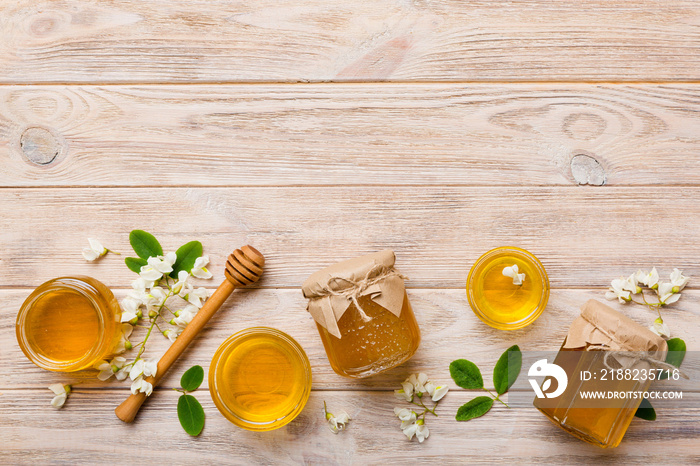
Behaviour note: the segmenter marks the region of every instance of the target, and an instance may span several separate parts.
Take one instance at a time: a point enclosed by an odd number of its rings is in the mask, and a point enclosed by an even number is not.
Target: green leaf
[[[203,381],[204,375],[204,371],[202,367],[197,364],[189,369],[182,375],[180,383],[183,389],[189,392],[196,390],[200,386]]]
[[[450,373],[451,376],[457,385],[466,389],[479,389],[483,388],[483,379],[480,371],[474,363],[464,359],[459,359],[452,362],[449,367]]]
[[[656,414],[654,409],[650,402],[645,398],[643,398],[635,414],[636,417],[649,421],[654,421],[656,418]]]
[[[477,418],[482,416],[490,410],[493,404],[494,400],[487,396],[480,396],[475,398],[463,405],[459,408],[455,417],[456,421],[467,421],[471,419]]]
[[[180,424],[187,433],[192,436],[198,436],[201,432],[204,426],[205,414],[201,405],[195,397],[191,395],[184,394],[178,399],[177,411]]]
[[[125,257],[125,262],[128,268],[134,272],[139,273],[140,273],[141,267],[147,265],[147,261],[146,260],[141,258],[127,257],[126,259]]]
[[[684,359],[686,352],[686,343],[682,339],[678,338],[674,338],[667,341],[668,350],[665,361],[673,366],[680,367]],[[665,369],[660,375],[659,380],[667,379],[669,374]]]
[[[132,247],[138,256],[144,260],[156,256],[163,256],[163,251],[161,245],[153,235],[142,230],[133,230],[129,236],[129,240]]]
[[[498,395],[501,395],[507,391],[513,384],[516,380],[521,370],[522,364],[522,354],[518,346],[514,345],[505,351],[500,357],[494,369],[493,378],[494,386]]]
[[[183,270],[189,272],[192,270],[196,259],[202,256],[203,252],[203,247],[200,241],[191,241],[180,247],[176,252],[177,257],[176,261],[173,265],[173,270],[170,274],[170,277],[177,278],[179,272]]]

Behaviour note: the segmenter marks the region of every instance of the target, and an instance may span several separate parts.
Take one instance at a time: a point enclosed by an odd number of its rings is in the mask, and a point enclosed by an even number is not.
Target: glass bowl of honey
[[[94,278],[83,276],[63,277],[48,281],[35,289],[25,301],[19,311],[16,323],[16,335],[20,348],[29,359],[39,367],[49,370],[61,372],[71,372],[89,368],[99,361],[111,356],[122,336],[121,317],[121,310],[112,292],[103,284]]]
[[[522,328],[532,323],[541,315],[547,304],[549,296],[549,280],[543,265],[534,255],[523,249],[515,247],[500,247],[491,250],[482,255],[471,268],[466,285],[467,298],[474,312],[482,321],[495,328],[503,330],[513,330]],[[513,276],[513,270],[518,276]]]
[[[310,395],[312,378],[310,362],[302,347],[290,336],[276,329],[264,327],[256,327],[240,331],[223,342],[214,354],[209,371],[209,385],[212,398],[219,411],[232,423],[247,430],[254,431],[270,431],[283,426],[292,421],[303,409]]]

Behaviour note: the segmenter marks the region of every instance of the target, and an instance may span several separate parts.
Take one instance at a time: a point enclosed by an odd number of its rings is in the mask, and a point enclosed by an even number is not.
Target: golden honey
[[[398,317],[376,303],[368,296],[360,297],[358,301],[363,310],[371,320],[367,323],[352,303],[338,322],[341,338],[333,336],[322,326],[317,324],[318,329],[331,366],[337,374],[349,377],[365,377],[399,365],[412,357],[420,344],[420,331],[408,298],[404,292],[403,306]]]
[[[598,380],[581,381],[577,376],[583,371],[589,371],[593,374],[601,374],[605,369],[603,362],[604,353],[600,351],[595,354],[583,354],[579,351],[562,348],[553,362],[563,368],[569,375],[569,383],[565,392],[557,398],[555,404],[548,400],[536,399],[534,405],[554,423],[574,436],[587,442],[606,448],[617,447],[622,440],[641,402],[641,398],[615,402],[604,400],[589,401],[581,399],[581,392],[598,390],[608,392],[643,392],[648,390],[652,381],[618,380],[607,381],[604,385]]]
[[[62,277],[42,284],[25,301],[18,315],[16,327],[17,339],[22,350],[29,359],[40,367],[50,370],[66,372],[75,371],[91,367],[98,361],[110,356],[122,335],[120,322],[121,310],[111,291],[104,284],[92,278],[80,276],[76,277]]]
[[[547,305],[549,294],[549,282],[545,269],[535,256],[523,249],[512,247],[501,247],[489,251],[479,258],[470,270],[466,286],[469,302],[476,315],[483,321],[493,327],[504,330],[523,328],[537,319]],[[504,268],[517,265],[519,273],[526,274],[522,284],[514,284],[513,278],[503,275]]]
[[[642,400],[641,394],[648,390],[652,380],[656,378],[656,361],[663,364],[668,348],[663,338],[606,305],[594,300],[590,300],[582,306],[580,316],[574,320],[554,361],[567,375],[567,382],[558,396],[536,397],[534,405],[555,424],[577,438],[605,448],[616,447],[622,440]],[[548,383],[546,378],[542,386]]]
[[[212,397],[219,411],[233,423],[248,430],[257,431],[268,431],[281,427],[292,420],[300,413],[309,397],[311,385],[311,371],[308,359],[302,348],[289,335],[271,328],[260,327],[244,330],[232,336],[221,345],[213,357],[209,373],[209,381]]]

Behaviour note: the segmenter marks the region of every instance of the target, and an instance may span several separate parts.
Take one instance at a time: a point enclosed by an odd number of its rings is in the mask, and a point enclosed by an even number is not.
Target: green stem
[[[510,408],[510,406],[506,403],[500,399],[499,395],[495,395],[489,390],[483,387],[481,388],[488,393],[493,397],[495,401],[497,401],[501,403],[507,407]]]
[[[135,359],[138,360],[145,350],[145,344],[149,338],[155,325],[157,327],[156,320],[157,316],[152,321],[149,327],[146,335],[144,339],[141,343],[142,346],[137,355]],[[164,299],[157,312],[157,315],[160,315],[160,313],[165,305],[166,301],[172,296],[172,292],[169,292]]]

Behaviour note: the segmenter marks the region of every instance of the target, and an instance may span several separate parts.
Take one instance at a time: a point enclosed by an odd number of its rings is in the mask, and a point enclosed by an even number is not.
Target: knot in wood
[[[49,130],[39,127],[29,127],[20,135],[20,146],[22,154],[28,161],[38,165],[47,165],[55,161],[61,154],[64,147],[62,142]]]
[[[606,175],[604,170],[600,163],[592,156],[585,154],[577,154],[572,159],[570,164],[572,176],[578,185],[588,185],[601,186],[605,184],[606,180]]]

